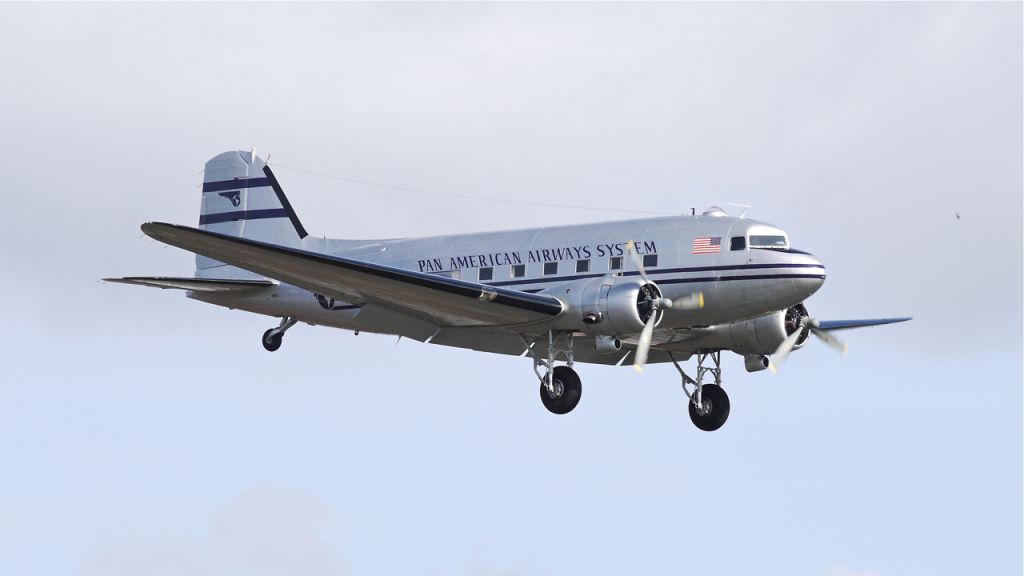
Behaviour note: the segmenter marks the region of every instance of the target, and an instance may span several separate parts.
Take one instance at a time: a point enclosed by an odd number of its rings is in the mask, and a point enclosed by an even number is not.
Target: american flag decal
[[[721,237],[699,237],[693,239],[692,250],[692,254],[715,254],[720,253],[721,245]]]

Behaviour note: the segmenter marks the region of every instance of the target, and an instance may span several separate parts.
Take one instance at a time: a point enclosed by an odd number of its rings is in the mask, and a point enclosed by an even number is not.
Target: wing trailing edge
[[[365,261],[313,252],[168,223],[146,223],[141,226],[143,232],[156,240],[302,288],[354,303],[373,303],[392,310],[428,320],[440,326],[493,326],[529,323],[551,319],[563,311],[563,303],[554,297],[438,276]]]
[[[103,280],[109,282],[136,285],[166,289],[178,289],[199,292],[220,293],[267,288],[275,286],[275,282],[268,280],[213,279],[203,278],[171,277],[125,277],[121,278],[104,278]]]

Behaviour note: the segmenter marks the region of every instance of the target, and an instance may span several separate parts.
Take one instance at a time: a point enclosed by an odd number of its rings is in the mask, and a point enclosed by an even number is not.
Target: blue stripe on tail
[[[213,214],[204,214],[200,216],[199,224],[202,225],[219,223],[240,220],[255,220],[273,218],[289,217],[288,211],[282,209],[265,209],[261,210],[238,211]]]
[[[270,179],[264,177],[259,178],[241,178],[223,181],[203,182],[202,193],[221,191],[254,188],[269,186],[271,185]]]

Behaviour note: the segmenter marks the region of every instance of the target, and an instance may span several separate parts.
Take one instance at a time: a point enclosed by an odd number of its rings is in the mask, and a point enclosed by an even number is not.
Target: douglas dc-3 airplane
[[[721,385],[721,352],[727,350],[743,356],[748,372],[776,367],[813,334],[836,349],[846,349],[831,331],[904,321],[910,318],[840,321],[820,321],[809,316],[802,302],[823,286],[826,269],[812,254],[791,248],[786,232],[766,223],[728,215],[714,207],[700,214],[533,229],[394,240],[342,240],[311,237],[303,228],[270,167],[253,153],[230,151],[212,158],[205,167],[199,228],[156,222],[142,224],[143,232],[154,239],[196,253],[195,277],[131,277],[106,279],[115,282],[185,290],[188,297],[208,303],[280,318],[280,324],[264,332],[262,342],[267,351],[277,351],[287,330],[299,322],[411,338],[422,342],[532,358],[544,406],[556,415],[573,411],[581,397],[581,380],[573,368],[576,362],[612,365],[671,362],[680,373],[692,421],[700,430],[713,431],[725,424],[731,405]],[[696,356],[696,377],[688,376],[679,363]]]

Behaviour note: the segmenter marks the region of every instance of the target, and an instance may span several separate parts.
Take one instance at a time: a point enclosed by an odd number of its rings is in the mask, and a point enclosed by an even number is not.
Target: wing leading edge
[[[493,326],[519,324],[547,320],[560,314],[563,309],[562,303],[553,297],[437,276],[358,260],[295,249],[167,223],[147,223],[140,226],[143,232],[156,240],[299,287],[354,303],[372,303],[430,321],[440,326]]]

